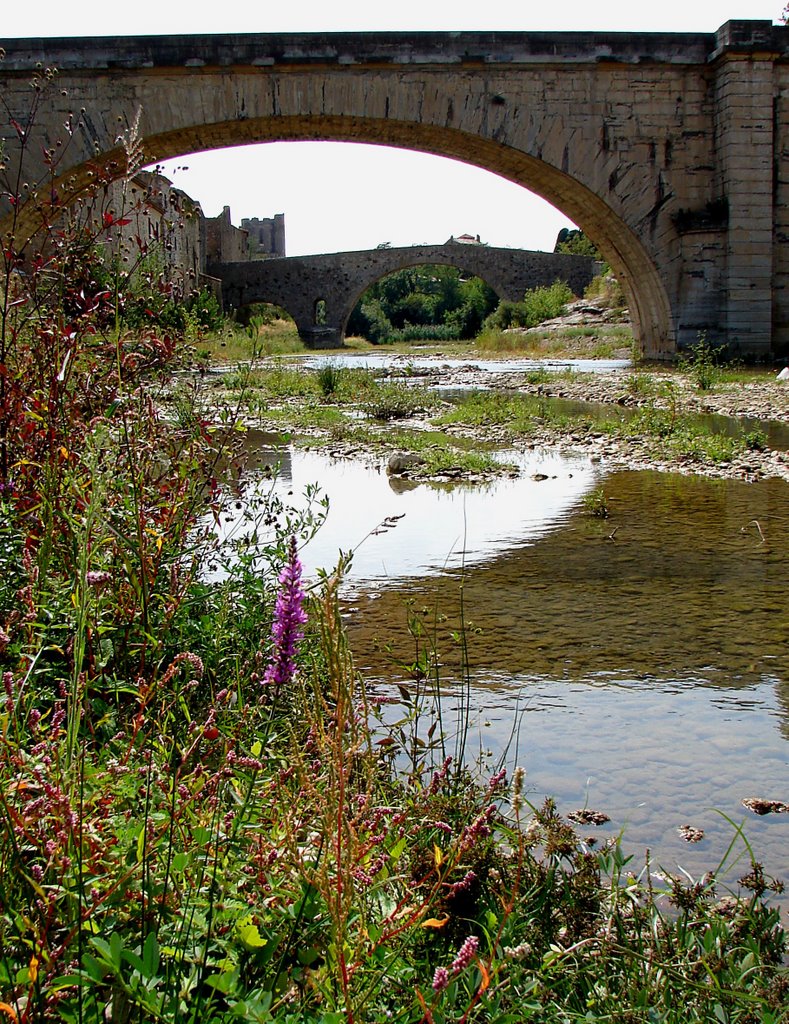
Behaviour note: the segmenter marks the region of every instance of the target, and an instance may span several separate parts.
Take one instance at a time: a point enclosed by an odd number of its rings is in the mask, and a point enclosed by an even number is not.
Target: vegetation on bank
[[[433,420],[434,425],[441,427],[459,425],[475,428],[494,427],[505,430],[511,438],[532,434],[541,429],[548,429],[577,437],[590,434],[606,435],[625,440],[643,439],[657,462],[667,457],[715,464],[732,461],[748,450],[761,450],[766,447],[766,437],[761,430],[753,430],[741,436],[731,436],[719,432],[696,416],[679,411],[677,389],[670,381],[661,386],[660,404],[654,397],[634,411],[624,412],[614,407],[593,415],[565,413],[552,399],[529,395],[490,393],[476,393],[463,399]]]
[[[464,278],[457,268],[441,265],[406,268],[388,275],[367,289],[352,312],[346,333],[361,336],[377,344],[417,340],[448,341],[473,338],[479,331],[486,316],[497,306],[497,295],[479,278]]]
[[[118,315],[130,277],[101,280],[102,240],[123,226],[99,187],[75,224],[48,199],[41,211],[45,233],[26,243],[19,214],[26,196],[15,182],[2,182],[16,218],[0,255],[0,667],[0,1017],[15,1024],[131,1022],[337,1024],[623,1020],[778,1024],[786,1019],[785,936],[766,898],[774,885],[754,859],[741,881],[742,896],[721,899],[714,877],[658,879],[650,866],[629,861],[618,838],[598,846],[559,816],[552,802],[531,806],[523,771],[467,764],[464,732],[448,736],[441,722],[439,655],[413,623],[415,654],[407,685],[369,693],[354,667],[339,615],[338,596],[347,559],[312,586],[303,580],[298,548],[319,528],[327,506],[313,487],[298,508],[244,491],[233,441],[242,434],[231,413],[219,424],[207,420],[189,390],[170,388],[183,338],[154,320],[131,331]],[[235,514],[240,528],[222,540],[214,526]],[[20,147],[37,144],[33,130],[15,125]]]

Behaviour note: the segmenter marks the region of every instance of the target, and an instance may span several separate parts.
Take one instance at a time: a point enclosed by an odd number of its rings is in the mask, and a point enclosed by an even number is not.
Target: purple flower
[[[288,559],[279,577],[280,589],[276,602],[271,634],[273,643],[273,648],[269,664],[264,674],[263,685],[274,688],[275,695],[292,680],[295,674],[295,656],[298,643],[303,635],[303,626],[308,619],[303,609],[304,595],[301,585],[302,566],[298,558],[296,537],[292,536],[290,541]]]
[[[435,971],[432,986],[435,992],[439,992],[444,990],[449,984],[449,974],[446,968],[442,967],[438,967]]]
[[[459,973],[470,965],[476,957],[479,946],[479,939],[475,936],[469,936],[464,942],[457,954],[450,968],[453,974]]]

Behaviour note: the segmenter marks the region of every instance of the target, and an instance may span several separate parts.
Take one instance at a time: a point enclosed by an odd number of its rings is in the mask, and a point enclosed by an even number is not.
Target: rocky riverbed
[[[673,416],[703,413],[748,419],[763,424],[773,421],[789,423],[789,381],[778,380],[777,371],[730,382],[723,381],[700,391],[689,374],[673,369],[620,369],[615,372],[591,372],[499,371],[486,360],[483,368],[472,360],[460,365],[437,354],[426,359],[420,354],[418,371],[406,357],[388,366],[384,374],[422,388],[494,391],[638,409],[669,410]],[[775,476],[789,481],[789,452],[758,445],[736,452],[729,460],[679,452],[647,432],[628,431],[626,435],[592,426],[567,425],[537,419],[528,433],[515,433],[506,425],[445,424],[440,429],[451,438],[463,439],[466,446],[497,447],[512,450],[540,449],[565,453],[581,453],[614,469],[650,469],[752,481]],[[327,446],[336,457],[377,459],[383,465],[399,448],[392,421],[384,424],[364,419],[364,438],[354,431],[305,426],[303,414],[296,420],[296,413],[304,404],[294,397],[279,402],[277,418],[269,420],[264,410],[248,420],[249,424],[278,431],[290,428],[305,444]],[[434,429],[435,408],[395,422],[398,427],[414,430]],[[431,477],[476,479],[480,472],[450,469]],[[417,478],[427,472],[413,461],[403,475]],[[294,410],[293,427],[288,424],[288,410]],[[209,397],[207,413],[215,402]]]
[[[779,381],[775,375],[730,384],[724,383],[700,392],[686,374],[667,369],[609,373],[584,372],[567,374],[499,373],[472,365],[453,367],[437,358],[435,367],[421,370],[418,379],[421,386],[509,392],[630,408],[672,409],[677,415],[703,413],[756,420],[766,424],[770,420],[789,423],[789,381]],[[675,453],[651,436],[634,434],[625,438],[600,430],[565,429],[554,424],[537,425],[529,435],[516,437],[504,426],[443,426],[445,433],[486,444],[496,444],[510,448],[535,448],[566,453],[586,453],[594,461],[604,462],[612,468],[653,469],[723,478],[753,480],[774,476],[789,480],[789,451],[747,449],[729,461],[713,461]],[[427,426],[428,415],[404,423],[410,427]],[[387,446],[385,431],[380,440]]]

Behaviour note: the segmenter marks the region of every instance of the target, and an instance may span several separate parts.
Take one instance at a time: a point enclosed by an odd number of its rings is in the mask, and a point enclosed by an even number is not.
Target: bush
[[[623,309],[627,304],[621,284],[611,273],[595,276],[584,292],[584,298],[608,309]]]
[[[496,310],[484,321],[484,330],[506,330],[514,327],[527,328],[535,327],[547,320],[556,318],[564,312],[567,303],[572,300],[573,294],[567,283],[557,280],[553,285],[530,290],[526,292],[522,302],[501,301]]]
[[[699,336],[697,343],[680,356],[679,363],[680,368],[692,378],[698,390],[712,390],[721,379],[722,371],[721,361],[723,349],[713,345],[707,341],[706,337],[702,332]]]

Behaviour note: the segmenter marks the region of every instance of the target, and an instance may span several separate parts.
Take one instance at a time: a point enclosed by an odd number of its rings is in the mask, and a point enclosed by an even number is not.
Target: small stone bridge
[[[283,308],[294,318],[302,341],[315,348],[341,346],[352,310],[365,290],[387,274],[412,266],[444,264],[481,278],[503,299],[520,301],[527,289],[551,284],[558,279],[566,281],[575,294],[580,295],[594,275],[596,265],[592,258],[459,243],[448,243],[443,245],[389,248],[302,257],[293,257],[210,265],[207,273],[221,280],[223,302],[226,307],[239,308],[257,302],[271,302]]]
[[[0,67],[0,133],[11,196],[0,187],[0,235],[34,229],[38,215],[27,195],[76,197],[102,174],[121,176],[142,155],[147,163],[209,149],[269,141],[322,139],[391,145],[451,157],[492,171],[537,193],[562,211],[596,243],[622,283],[631,311],[636,336],[645,355],[665,359],[703,333],[755,357],[775,357],[789,348],[789,28],[762,21],[736,20],[708,33],[503,32],[346,33],[140,37],[8,40]],[[320,167],[314,168],[314,187],[321,188]],[[59,72],[47,85],[46,68]],[[16,220],[8,199],[16,199]]]

